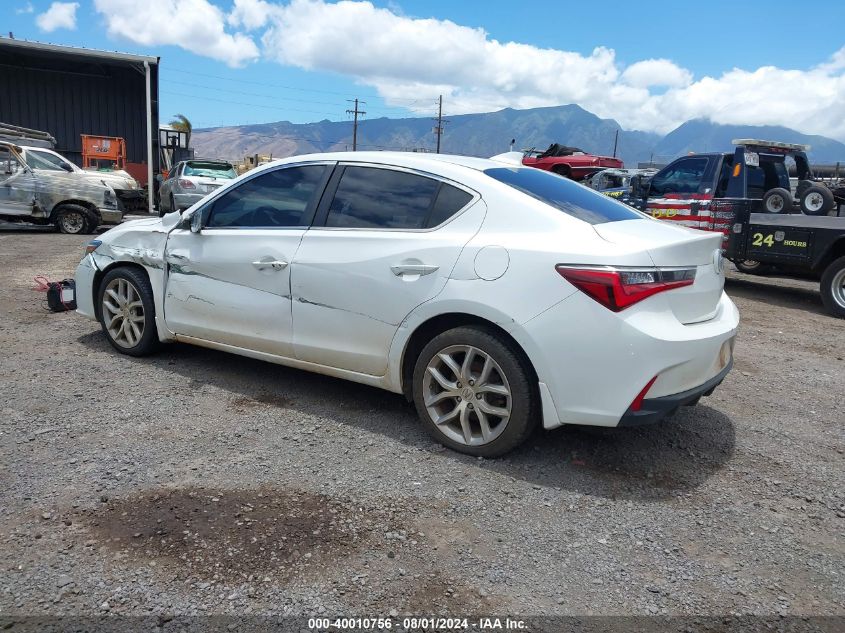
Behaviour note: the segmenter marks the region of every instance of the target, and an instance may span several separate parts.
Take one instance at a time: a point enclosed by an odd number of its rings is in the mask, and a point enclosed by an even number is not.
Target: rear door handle
[[[435,265],[419,264],[399,264],[391,266],[392,271],[396,276],[409,275],[419,275],[421,276],[430,274],[438,270],[439,266]]]
[[[259,270],[263,270],[267,268],[271,268],[277,271],[281,270],[288,266],[288,262],[283,261],[279,260],[273,260],[269,261],[256,261],[252,262],[252,265]]]

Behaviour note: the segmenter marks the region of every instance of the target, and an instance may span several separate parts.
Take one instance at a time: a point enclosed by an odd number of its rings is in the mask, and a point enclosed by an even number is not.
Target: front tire
[[[418,355],[413,375],[413,395],[415,406],[427,430],[437,441],[454,450],[474,456],[497,457],[514,449],[527,439],[536,426],[536,399],[530,370],[511,344],[491,330],[478,327],[459,327],[442,333],[429,342]]]
[[[143,356],[152,353],[158,346],[159,342],[155,323],[155,309],[152,289],[146,274],[133,267],[119,267],[111,270],[103,277],[97,294],[100,320],[101,325],[111,345],[119,352],[133,356]]]
[[[840,318],[845,318],[845,255],[835,260],[829,264],[822,275],[820,285],[820,290],[823,303],[830,313]]]
[[[765,274],[769,269],[767,266],[756,260],[738,260],[733,263],[739,271],[746,274],[759,275]]]
[[[61,233],[75,235],[93,232],[96,228],[96,220],[93,215],[89,210],[82,206],[74,204],[63,204],[56,210],[54,223],[56,227]]]

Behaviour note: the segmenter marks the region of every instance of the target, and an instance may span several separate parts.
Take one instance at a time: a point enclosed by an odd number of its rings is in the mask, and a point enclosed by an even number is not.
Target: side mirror
[[[200,209],[195,209],[197,210],[192,211],[190,215],[187,219],[190,223],[190,229],[192,233],[200,233],[202,228],[202,217],[203,215]]]

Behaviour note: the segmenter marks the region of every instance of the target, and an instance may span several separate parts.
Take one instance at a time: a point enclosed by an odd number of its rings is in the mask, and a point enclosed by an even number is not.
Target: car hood
[[[139,189],[139,183],[130,175],[124,171],[108,171],[108,172],[88,170],[82,170],[80,173],[85,177],[93,181],[102,182],[117,189]]]

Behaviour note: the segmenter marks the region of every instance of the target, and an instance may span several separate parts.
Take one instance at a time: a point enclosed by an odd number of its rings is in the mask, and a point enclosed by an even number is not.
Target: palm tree
[[[192,130],[192,124],[188,118],[182,114],[176,114],[169,124],[175,129],[186,133],[186,143],[187,147],[190,147],[190,143]]]

